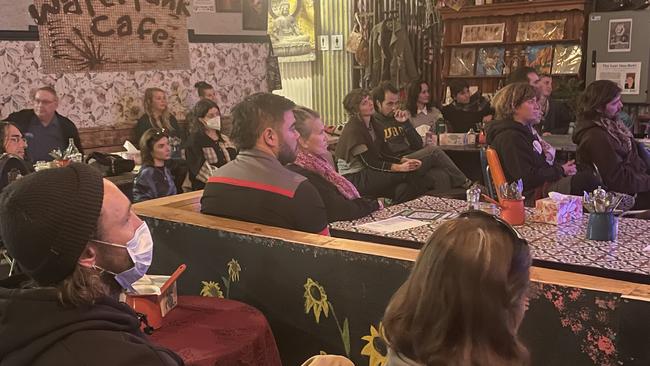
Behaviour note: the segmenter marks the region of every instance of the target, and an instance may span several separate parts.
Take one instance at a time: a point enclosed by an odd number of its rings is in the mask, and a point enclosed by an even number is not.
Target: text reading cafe
[[[650,30],[649,1],[585,0],[230,0],[129,1],[4,0],[0,24],[0,366],[115,365],[286,366],[650,366],[650,62],[647,35]]]

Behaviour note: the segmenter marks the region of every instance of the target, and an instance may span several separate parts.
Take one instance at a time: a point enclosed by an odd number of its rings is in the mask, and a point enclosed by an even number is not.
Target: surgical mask
[[[98,240],[92,240],[98,243],[126,249],[135,266],[120,273],[116,273],[106,269],[96,266],[92,266],[115,276],[115,280],[127,291],[136,293],[132,285],[145,275],[152,261],[153,253],[153,240],[149,229],[146,223],[142,222],[131,239],[127,242],[125,246]]]
[[[219,130],[221,129],[221,120],[220,116],[218,116],[208,119],[206,119],[205,122],[207,127],[212,129]]]

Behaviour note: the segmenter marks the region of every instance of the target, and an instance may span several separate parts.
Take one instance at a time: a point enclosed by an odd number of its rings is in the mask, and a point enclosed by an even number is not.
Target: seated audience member
[[[383,141],[380,135],[382,128],[373,118],[374,110],[373,103],[367,90],[361,89],[354,89],[344,97],[343,104],[349,118],[340,136],[335,152],[339,173],[354,184],[361,196],[376,198],[382,197],[389,198],[398,203],[413,199],[425,193],[427,189],[428,179],[418,171],[422,163],[418,160],[384,155],[381,151]]]
[[[432,106],[429,85],[426,81],[419,80],[409,84],[407,90],[407,100],[406,107],[411,116],[410,121],[411,125],[417,130],[421,138],[424,138],[431,127],[435,130],[435,126],[438,120],[443,118],[442,113],[436,107]]]
[[[535,69],[530,67],[520,67],[510,74],[508,78],[508,83],[521,82],[527,83],[537,89],[538,93],[538,101],[542,114],[540,123],[535,126],[536,130],[544,135],[557,134],[567,134],[569,129],[569,124],[575,119],[573,114],[565,103],[551,99],[552,89],[552,77],[547,74],[538,75]]]
[[[580,109],[581,113],[574,132],[573,140],[577,145],[577,155],[580,162],[595,165],[607,189],[628,194],[637,194],[635,209],[650,209],[650,157],[642,144],[636,141],[630,131],[616,116],[622,107],[620,87],[614,82],[607,80],[598,80],[590,84],[584,92]]]
[[[296,121],[296,129],[299,133],[297,156],[293,164],[288,164],[287,168],[308,178],[318,191],[325,205],[329,222],[357,219],[383,207],[377,199],[361,198],[358,191],[352,183],[336,172],[327,157],[330,153],[327,149],[328,145],[324,125],[321,120],[319,114],[312,110],[304,107],[299,107],[294,110]]]
[[[372,95],[375,111],[373,118],[381,128],[383,135],[381,150],[386,156],[394,156],[399,159],[403,158],[416,159],[421,162],[421,166],[418,170],[429,178],[425,184],[428,190],[440,192],[448,191],[453,188],[467,188],[472,184],[441,148],[432,144],[423,148],[423,140],[415,130],[409,120],[409,111],[398,109],[399,91],[389,82],[383,82],[373,90]]]
[[[143,103],[145,112],[138,120],[136,126],[136,141],[140,141],[144,132],[151,128],[162,129],[168,134],[172,151],[172,158],[177,159],[183,158],[181,153],[183,141],[185,137],[184,132],[179,125],[174,115],[169,112],[166,96],[165,92],[161,89],[157,88],[146,88]]]
[[[500,219],[480,211],[467,211],[441,225],[423,247],[407,280],[394,294],[387,307],[383,321],[385,335],[389,346],[386,366],[457,365],[505,365],[520,366],[530,364],[528,351],[518,338],[517,333],[525,313],[530,277],[531,255],[527,242],[509,225]]]
[[[298,135],[295,129],[294,103],[284,97],[268,93],[257,93],[247,97],[235,106],[232,112],[233,121],[232,140],[240,151],[235,159],[218,169],[206,184],[201,201],[201,212],[208,214],[267,225],[275,226],[302,231],[329,235],[326,208],[316,189],[306,178],[282,166],[295,160]]]
[[[214,103],[218,103],[218,99],[215,90],[212,85],[204,81],[200,81],[200,82],[195,83],[194,87],[198,90],[197,91],[199,98],[204,99],[208,99],[214,102]]]
[[[25,160],[25,150],[27,146],[26,142],[19,130],[12,122],[4,121],[0,121],[0,140],[4,142],[0,146],[0,190],[10,183],[34,171],[31,162]]]
[[[498,153],[506,178],[510,183],[522,178],[524,189],[523,194],[526,198],[526,203],[530,205],[537,199],[544,197],[551,191],[567,194],[582,195],[585,190],[590,191],[596,188],[599,182],[589,169],[576,174],[577,168],[573,160],[561,165],[553,160],[549,161],[544,150],[547,144],[540,142],[538,137],[533,131],[533,125],[539,121],[541,113],[537,101],[537,92],[535,88],[525,83],[514,83],[506,86],[499,91],[493,100],[497,120],[487,124],[487,141]]]
[[[238,152],[227,136],[221,133],[221,117],[219,108],[216,103],[209,99],[201,99],[192,109],[192,119],[190,122],[190,129],[191,133],[188,139],[186,150],[186,157],[189,169],[189,176],[192,186],[192,190],[199,190],[204,188],[205,184],[213,171],[234,159]]]
[[[184,148],[185,133],[174,116],[169,111],[165,92],[158,88],[149,88],[145,90],[143,102],[145,113],[137,122],[135,130],[135,137],[138,143],[146,130],[153,128],[163,130],[168,136],[169,142],[171,149],[171,159],[167,161],[166,165],[170,168],[178,192],[182,192],[182,187],[188,171],[187,165],[183,157],[182,149]]]
[[[54,158],[48,154],[53,150],[57,149],[64,151],[68,146],[71,137],[79,151],[83,155],[83,151],[77,128],[72,121],[56,112],[58,105],[58,97],[56,92],[51,86],[45,86],[36,90],[33,100],[34,105],[34,109],[26,109],[16,112],[10,114],[6,120],[13,121],[29,143],[27,150],[27,155],[28,159],[34,162],[41,161],[52,161]]]
[[[133,201],[138,202],[147,200],[176,194],[177,191],[169,168],[165,166],[165,162],[171,158],[171,149],[169,143],[168,135],[161,130],[155,129],[149,129],[143,135],[140,141],[140,149],[142,165],[137,175],[134,180],[133,195]]]
[[[9,255],[16,260],[23,273],[0,281],[0,337],[2,341],[0,356],[3,364],[40,366],[53,365],[183,365],[183,360],[170,350],[152,344],[140,329],[141,323],[134,311],[119,299],[120,295],[146,272],[152,257],[153,242],[146,223],[140,220],[130,208],[130,202],[115,185],[104,179],[99,171],[85,164],[72,163],[68,167],[44,170],[29,175],[6,187],[0,195],[0,232]]]
[[[490,105],[489,101],[478,93],[471,95],[469,89],[469,85],[466,80],[457,79],[450,81],[449,85],[450,91],[453,101],[442,108],[442,113],[447,123],[448,132],[457,133],[465,133],[472,129],[477,132],[477,126],[484,122],[490,121],[494,112]]]
[[[6,153],[15,155],[24,160],[26,159],[26,152],[27,144],[25,139],[20,131],[14,123],[9,121],[0,121],[0,138],[3,142],[0,148],[0,155]]]

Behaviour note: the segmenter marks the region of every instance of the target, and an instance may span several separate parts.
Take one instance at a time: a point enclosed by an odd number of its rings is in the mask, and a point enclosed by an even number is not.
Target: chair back
[[[497,199],[497,196],[495,194],[495,188],[494,188],[490,173],[490,169],[487,161],[486,154],[486,150],[483,146],[480,150],[480,161],[483,179],[488,192],[485,192],[493,199]]]
[[[498,154],[491,146],[486,149],[486,156],[490,174],[493,183],[496,191],[496,195],[500,200],[501,198],[498,187],[507,182],[505,175],[502,168]]]

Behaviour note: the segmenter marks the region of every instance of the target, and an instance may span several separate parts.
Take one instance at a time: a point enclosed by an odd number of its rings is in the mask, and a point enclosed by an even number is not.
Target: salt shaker
[[[480,208],[480,203],[481,189],[476,185],[472,185],[466,192],[466,198],[468,206],[468,210],[479,210]]]

